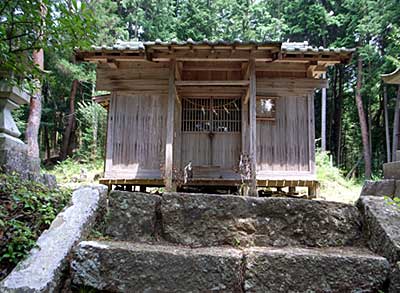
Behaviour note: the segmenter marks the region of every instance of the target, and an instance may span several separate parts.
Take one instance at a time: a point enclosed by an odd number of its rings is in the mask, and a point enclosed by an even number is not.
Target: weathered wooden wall
[[[281,78],[273,77],[267,78],[262,74],[257,80],[257,95],[277,97],[276,102],[276,117],[275,121],[271,121],[257,120],[257,179],[273,179],[277,178],[288,179],[304,178],[305,177],[311,178],[315,177],[314,130],[314,104],[313,96],[314,88],[318,88],[326,86],[326,80],[314,80],[306,78]]]
[[[104,65],[99,65],[97,73],[97,89],[113,91],[110,103],[105,178],[154,179],[162,178],[162,167],[165,163],[165,141],[167,120],[168,96],[168,64],[141,62],[120,62],[119,67],[114,69]],[[278,97],[276,101],[276,121],[256,120],[256,145],[257,179],[303,179],[314,175],[314,152],[313,89],[326,85],[326,80],[311,80],[307,75],[302,65],[294,65],[289,69],[294,71],[293,75],[279,77],[273,74],[274,68],[256,66],[256,89],[257,95],[273,96]],[[181,170],[190,161],[202,171],[199,177],[220,179],[239,178],[233,170],[238,168],[240,153],[249,153],[249,120],[248,103],[244,103],[246,86],[225,86],[221,96],[227,97],[242,96],[242,114],[241,132],[216,133],[211,141],[207,132],[182,132],[182,98],[193,96],[187,91],[193,90],[198,93],[200,86],[185,86],[182,90],[178,85],[180,97],[174,101],[173,170]],[[222,65],[212,72],[205,70],[210,67],[193,62],[184,64],[180,82],[189,80],[237,80],[246,75],[245,67],[235,63]],[[218,97],[219,93],[210,88],[210,96]],[[236,90],[230,96],[229,89]],[[201,86],[203,94],[207,87]],[[226,73],[227,68],[232,71]]]
[[[167,107],[167,100],[165,96],[149,95],[138,95],[134,93],[124,92],[116,93],[112,94],[109,113],[109,124],[107,144],[106,165],[106,170],[105,174],[106,178],[161,178],[160,166],[164,163],[165,153],[166,111]]]
[[[310,172],[310,144],[310,136],[308,124],[308,97],[279,97],[276,101],[276,121],[257,120],[257,177],[273,172],[291,173],[306,172]]]

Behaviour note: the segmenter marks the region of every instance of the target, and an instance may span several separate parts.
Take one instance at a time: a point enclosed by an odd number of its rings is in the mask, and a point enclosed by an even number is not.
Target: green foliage
[[[400,208],[400,198],[398,197],[391,198],[387,196],[385,196],[385,201],[386,199],[387,204],[391,205],[395,205],[396,207]]]
[[[361,190],[362,185],[361,181],[353,180],[355,179],[347,180],[342,171],[338,168],[333,166],[332,158],[327,152],[323,152],[317,151],[316,156],[317,178],[321,185],[321,195],[325,197],[325,199],[330,200],[346,202],[355,202],[359,195]]]
[[[51,190],[47,187],[37,182],[22,180],[17,175],[13,174],[9,175],[5,174],[0,174],[0,234],[1,238],[0,243],[0,279],[4,277],[10,270],[17,263],[26,256],[30,249],[34,247],[36,240],[42,231],[47,229],[59,211],[66,206],[70,198],[70,190],[66,189],[59,189]]]
[[[69,1],[60,0],[56,1],[44,0],[24,1],[20,0],[12,1],[7,0],[0,3],[0,70],[4,72],[12,72],[15,74],[14,78],[20,81],[26,80],[30,81],[34,78],[41,77],[42,73],[34,64],[30,54],[35,50],[51,48],[58,51],[62,55],[68,52],[72,53],[73,48],[77,46],[84,47],[88,47],[93,40],[95,23],[96,18],[94,17],[93,12],[84,1],[73,0]]]
[[[104,147],[106,138],[105,136],[106,132],[107,118],[107,111],[103,107],[98,104],[94,102],[87,102],[83,101],[78,103],[77,115],[77,119],[80,125],[79,125],[82,130],[81,137],[82,141],[81,146],[78,152],[79,158],[86,158],[86,161],[93,160],[97,158],[102,158],[104,155]]]

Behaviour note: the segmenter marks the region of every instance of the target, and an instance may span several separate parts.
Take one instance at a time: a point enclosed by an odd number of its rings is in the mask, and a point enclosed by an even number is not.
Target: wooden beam
[[[174,191],[173,180],[173,147],[174,129],[175,91],[175,84],[174,86],[175,79],[176,61],[171,59],[170,66],[169,78],[168,87],[168,97],[167,120],[166,140],[165,151],[165,185],[167,191]]]
[[[240,96],[245,92],[246,88],[244,87],[221,86],[184,86],[182,87],[177,87],[177,91],[180,93],[191,93],[193,94],[198,93],[221,94],[225,93],[234,94]]]
[[[328,79],[302,78],[259,78],[257,81],[257,87],[284,88],[303,88],[301,89],[308,88],[328,88]]]
[[[265,63],[257,63],[256,66],[256,71],[269,72],[306,72],[307,68],[307,63],[303,63],[275,62],[269,62]]]
[[[257,153],[256,144],[256,97],[257,93],[256,80],[256,75],[255,60],[250,58],[249,67],[249,77],[250,81],[249,88],[249,153],[251,169],[250,187],[249,194],[253,196],[257,196],[256,166],[256,157]]]
[[[209,62],[205,61],[199,62],[191,62],[187,61],[183,63],[183,67],[182,70],[185,71],[241,71],[241,63],[239,62],[225,62],[227,63],[221,62],[216,63],[214,62]]]
[[[116,91],[117,90],[132,91],[149,90],[153,91],[160,90],[160,91],[168,89],[168,80],[139,80],[141,79],[135,80],[107,80],[101,79],[103,80],[96,80],[96,90]]]
[[[246,86],[250,83],[249,82],[248,80],[187,80],[183,81],[176,81],[175,84],[177,86]]]
[[[151,67],[147,68],[138,67],[130,68],[124,68],[112,69],[107,66],[107,69],[99,66],[96,71],[97,80],[154,80],[158,80],[162,79],[168,81],[169,68],[155,68]]]
[[[118,69],[119,65],[119,62],[113,59],[107,59],[107,63],[106,63],[109,68],[114,69]]]
[[[266,89],[257,90],[257,94],[259,95],[275,97],[306,97],[306,96],[314,91],[314,89],[308,89],[298,90],[294,89],[290,90],[283,88],[276,88],[272,89],[264,88]]]
[[[172,52],[153,52],[151,55],[151,61],[163,61],[171,59],[175,59],[179,61],[226,61],[230,62],[235,61],[248,61],[249,58],[254,58],[260,61],[273,61],[274,56],[270,51],[266,50],[259,51],[243,50],[217,50],[213,49],[207,50],[204,49],[200,50],[184,50]]]

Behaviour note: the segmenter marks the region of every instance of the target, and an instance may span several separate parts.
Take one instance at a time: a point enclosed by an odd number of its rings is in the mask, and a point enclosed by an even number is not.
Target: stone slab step
[[[379,256],[373,255],[368,251],[360,249],[348,248],[334,248],[314,249],[292,248],[251,248],[246,251],[246,258],[245,279],[244,286],[245,292],[278,292],[377,292],[384,287],[388,277],[390,265],[386,259]]]
[[[88,286],[100,290],[115,292],[241,292],[243,270],[242,269],[242,254],[240,250],[233,249],[209,248],[190,249],[190,248],[131,243],[125,242],[89,242],[80,242],[76,250],[71,264],[73,283],[79,286]]]
[[[161,201],[161,210],[163,233],[166,240],[177,244],[189,245],[193,247],[227,245],[254,246],[306,246],[315,247],[348,246],[358,245],[361,241],[361,218],[358,209],[354,206],[340,203],[288,198],[262,198],[222,195],[171,193],[165,193]]]
[[[389,272],[389,264],[386,259],[372,254],[366,250],[350,248],[329,248],[321,249],[258,247],[242,250],[224,247],[202,248],[193,248],[132,243],[124,242],[86,241],[80,243],[75,250],[71,266],[73,284],[78,287],[83,286],[114,292],[375,292],[383,288]]]

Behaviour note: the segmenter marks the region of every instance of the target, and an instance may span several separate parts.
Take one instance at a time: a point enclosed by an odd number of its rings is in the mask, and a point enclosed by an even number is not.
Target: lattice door
[[[241,102],[240,98],[228,98],[215,97],[211,98],[182,98],[182,122],[181,126],[182,134],[182,164],[192,161],[193,165],[208,166],[217,166],[223,169],[231,169],[237,165],[237,161],[240,155],[241,135]]]

